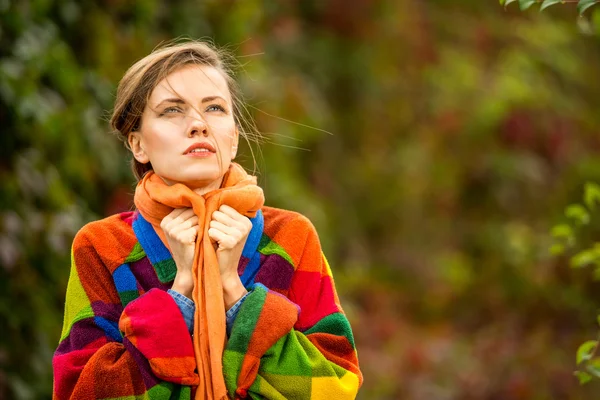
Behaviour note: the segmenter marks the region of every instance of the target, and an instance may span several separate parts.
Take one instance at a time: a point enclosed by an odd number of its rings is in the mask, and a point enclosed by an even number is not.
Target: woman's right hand
[[[194,213],[192,208],[179,208],[175,209],[162,220],[160,226],[165,235],[177,268],[177,272],[171,289],[180,293],[189,298],[192,298],[193,282],[192,269],[196,239],[199,231],[198,218]]]

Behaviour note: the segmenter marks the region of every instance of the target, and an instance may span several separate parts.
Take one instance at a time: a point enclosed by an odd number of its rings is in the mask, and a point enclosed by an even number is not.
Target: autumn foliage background
[[[600,304],[600,286],[589,269],[570,269],[566,257],[550,256],[550,228],[564,219],[563,208],[580,199],[585,181],[600,182],[600,11],[593,9],[582,19],[570,5],[523,13],[492,0],[235,1],[231,0],[2,0],[0,6],[0,399],[50,399],[52,382],[51,357],[60,335],[72,237],[85,222],[131,208],[134,179],[128,168],[128,154],[105,123],[112,106],[116,85],[127,68],[163,41],[177,37],[210,38],[239,57],[238,75],[249,109],[264,137],[254,151],[268,204],[302,212],[315,223],[333,270],[342,302],[353,326],[365,381],[359,399],[596,399],[600,386],[596,381],[581,388],[572,374],[578,344],[597,335],[596,313]],[[587,236],[592,242],[600,231],[600,218],[593,217]],[[239,161],[252,170],[252,155],[246,147]]]

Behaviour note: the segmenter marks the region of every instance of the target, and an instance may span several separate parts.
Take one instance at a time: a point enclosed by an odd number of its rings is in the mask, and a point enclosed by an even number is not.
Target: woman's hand
[[[216,252],[222,281],[225,306],[227,310],[232,306],[247,292],[242,283],[237,272],[238,266],[245,243],[252,228],[252,224],[249,218],[245,217],[229,206],[223,205],[213,213],[208,232],[210,239],[216,242],[218,246]]]
[[[195,244],[199,229],[198,218],[190,207],[175,209],[162,220],[160,226],[164,232],[177,268],[177,272],[171,289],[180,293],[189,298],[192,298],[193,282],[192,269],[194,256]]]

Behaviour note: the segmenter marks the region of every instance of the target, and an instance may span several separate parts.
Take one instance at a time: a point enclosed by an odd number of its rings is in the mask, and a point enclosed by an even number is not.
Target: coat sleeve
[[[53,357],[54,386],[53,400],[130,398],[147,395],[154,399],[190,399],[191,387],[182,385],[198,385],[198,376],[194,373],[195,363],[192,342],[182,315],[173,299],[167,292],[157,289],[152,289],[123,307],[115,281],[115,277],[110,273],[109,264],[119,262],[118,251],[119,242],[111,243],[110,234],[94,227],[93,223],[83,228],[75,237],[72,248],[71,269],[67,290],[63,330],[58,347]]]
[[[350,325],[340,305],[328,263],[322,253],[315,229],[305,217],[299,216],[286,229],[294,235],[303,234],[288,241],[303,247],[297,259],[288,297],[267,289],[263,284],[255,284],[238,313],[224,355],[224,369],[226,382],[230,395],[235,398],[278,399],[354,399],[362,382],[354,340]]]

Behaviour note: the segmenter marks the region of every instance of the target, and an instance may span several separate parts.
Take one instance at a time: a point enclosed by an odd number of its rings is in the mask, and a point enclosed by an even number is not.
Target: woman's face
[[[232,100],[225,79],[217,69],[209,66],[189,65],[177,70],[158,83],[152,92],[142,115],[140,129],[131,133],[129,137],[129,143],[136,160],[142,163],[150,162],[155,173],[163,179],[167,184],[182,183],[203,193],[219,188],[223,177],[236,153],[238,141],[238,133],[233,116]]]

